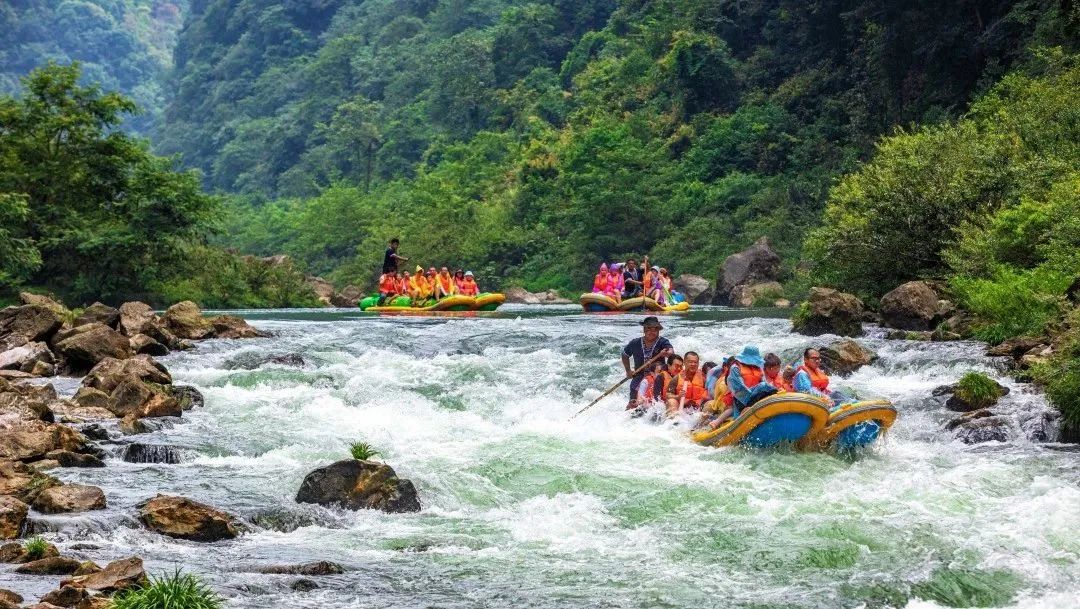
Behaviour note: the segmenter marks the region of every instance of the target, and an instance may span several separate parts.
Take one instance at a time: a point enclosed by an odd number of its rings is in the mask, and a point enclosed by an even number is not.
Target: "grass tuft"
[[[350,453],[354,459],[361,460],[368,460],[381,454],[366,442],[355,442],[350,445]]]
[[[144,586],[119,593],[113,598],[111,609],[220,609],[222,602],[221,598],[195,575],[182,573],[178,568],[172,575],[164,574],[158,578],[151,578]]]
[[[27,541],[24,545],[23,549],[25,553],[26,558],[30,560],[36,560],[43,557],[48,548],[48,544],[45,539],[40,536],[35,536]]]
[[[992,405],[997,398],[1001,397],[1002,393],[997,383],[985,375],[977,372],[969,372],[962,377],[958,383],[954,394],[960,399],[976,408],[983,408]]]

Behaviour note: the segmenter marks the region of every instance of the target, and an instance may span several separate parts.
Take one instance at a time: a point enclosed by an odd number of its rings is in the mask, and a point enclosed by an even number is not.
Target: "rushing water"
[[[37,518],[37,526],[66,553],[105,561],[138,553],[152,574],[180,567],[203,575],[235,607],[515,607],[871,607],[1002,606],[1077,607],[1080,595],[1080,453],[1030,441],[1050,415],[1044,398],[1005,378],[975,343],[925,343],[865,338],[882,359],[842,382],[849,389],[894,400],[901,414],[890,435],[875,449],[858,457],[702,448],[687,441],[683,427],[626,418],[622,390],[571,422],[569,417],[619,377],[618,349],[641,331],[636,316],[583,315],[569,308],[510,307],[494,316],[478,318],[375,317],[353,311],[244,313],[253,324],[276,334],[270,339],[204,342],[194,351],[161,358],[176,378],[205,392],[206,407],[185,414],[181,423],[137,439],[183,447],[181,464],[132,464],[111,458],[105,470],[56,470],[62,479],[100,485],[110,504],[105,512]],[[347,455],[348,442],[365,440],[418,489],[424,509],[418,514],[353,513],[293,502],[305,473]],[[678,351],[695,350],[715,361],[751,342],[786,356],[823,341],[791,334],[786,320],[715,310],[662,320]],[[949,414],[928,394],[971,369],[986,371],[1014,389],[1002,404],[1016,425],[1011,442],[967,446],[941,429]],[[208,545],[170,540],[141,529],[133,519],[136,504],[158,493],[185,495],[228,510],[251,524],[251,530],[235,541]],[[294,592],[295,576],[255,574],[256,566],[332,560],[346,566],[346,574],[314,578],[319,589]],[[20,578],[4,572],[0,583],[32,599],[55,586],[55,578]],[[267,357],[295,354],[305,362],[272,363]]]

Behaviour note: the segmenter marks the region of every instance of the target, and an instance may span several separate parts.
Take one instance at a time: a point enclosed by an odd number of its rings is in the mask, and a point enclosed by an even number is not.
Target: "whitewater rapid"
[[[132,464],[110,457],[106,469],[61,469],[54,476],[103,487],[110,508],[87,514],[36,517],[38,529],[68,554],[104,561],[140,554],[152,575],[181,567],[204,577],[235,607],[538,607],[873,607],[1004,606],[1077,607],[1080,599],[1080,453],[1029,439],[1052,432],[1053,412],[1040,394],[1009,379],[977,342],[929,343],[884,340],[878,331],[861,340],[882,358],[840,383],[858,392],[893,399],[901,415],[887,439],[860,457],[702,448],[689,442],[682,427],[626,418],[622,390],[571,422],[570,416],[619,378],[618,351],[640,332],[637,316],[584,315],[570,308],[511,307],[495,316],[471,318],[375,317],[352,311],[241,312],[272,339],[203,342],[194,350],[161,358],[178,383],[193,384],[205,394],[206,407],[185,413],[180,423],[134,440],[181,447],[181,464]],[[310,470],[347,456],[349,442],[366,441],[417,487],[424,510],[414,515],[350,512],[294,503],[299,483]],[[787,320],[750,313],[709,311],[662,319],[676,348],[716,361],[750,343],[791,358],[805,347],[828,341],[791,334]],[[1000,406],[1012,422],[1012,441],[968,446],[941,428],[950,416],[929,393],[970,370],[986,372],[1013,389]],[[237,514],[251,529],[237,540],[208,545],[167,539],[142,529],[134,519],[135,505],[157,493],[185,495]],[[298,577],[253,573],[258,566],[332,560],[347,568],[343,575],[310,578],[320,587],[303,593],[290,587]],[[0,584],[33,600],[56,584],[4,572]],[[298,355],[304,360],[276,363],[270,357]]]

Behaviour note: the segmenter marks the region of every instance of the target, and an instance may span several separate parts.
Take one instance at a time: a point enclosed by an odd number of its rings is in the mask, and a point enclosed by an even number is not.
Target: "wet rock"
[[[93,323],[75,329],[81,330],[62,339],[55,345],[57,352],[63,356],[69,368],[73,371],[81,372],[89,370],[106,358],[125,359],[132,357],[128,339],[108,326],[98,323]]]
[[[419,511],[421,507],[414,487],[410,480],[398,478],[391,467],[382,463],[349,459],[337,462],[309,473],[302,483],[296,498],[298,503],[313,503],[328,506],[338,506],[348,509],[378,509],[389,513],[412,512]]]
[[[1011,434],[1007,418],[999,416],[978,417],[962,423],[955,428],[957,438],[967,444],[971,444],[995,441],[1000,442],[1010,441]]]
[[[112,358],[103,360],[93,367],[82,382],[83,386],[101,390],[107,393],[111,393],[123,382],[133,377],[144,382],[162,385],[168,385],[172,383],[172,377],[164,367],[150,356],[142,355],[123,360]]]
[[[962,336],[958,333],[946,330],[940,326],[930,334],[930,340],[934,342],[945,342],[961,340]]]
[[[134,412],[122,418],[119,425],[121,432],[126,435],[135,435],[149,432],[151,430],[147,424],[140,419]]]
[[[0,589],[0,601],[2,601],[16,605],[21,604],[24,600],[22,596],[12,591],[4,589]]]
[[[213,326],[209,320],[203,317],[200,308],[193,302],[187,300],[170,306],[161,319],[168,330],[180,339],[187,339],[200,340],[211,337],[214,331]]]
[[[60,607],[74,607],[84,599],[88,597],[87,591],[85,589],[72,586],[64,586],[56,590],[50,592],[41,598],[41,602]]]
[[[880,302],[880,312],[884,325],[894,328],[907,330],[928,331],[933,329],[939,313],[939,300],[937,294],[925,281],[912,281],[903,284],[883,296]]]
[[[964,424],[972,420],[994,416],[993,412],[989,408],[985,408],[965,413],[952,419],[945,424],[945,429],[948,431],[952,431]]]
[[[731,292],[729,299],[730,306],[749,308],[762,301],[773,303],[778,297],[783,295],[783,288],[781,284],[775,281],[744,285],[736,286]]]
[[[55,359],[47,344],[43,342],[30,342],[0,353],[0,369],[11,369],[29,373],[33,373],[36,363],[53,364]]]
[[[105,428],[99,424],[94,423],[80,427],[79,431],[90,440],[101,441],[107,441],[111,439],[111,436]]]
[[[39,494],[32,505],[35,510],[48,514],[90,511],[103,509],[107,506],[104,494],[100,488],[94,486],[75,484],[68,484],[49,488]]]
[[[61,467],[103,467],[105,466],[101,459],[94,455],[88,454],[77,453],[65,450],[57,450],[48,452],[45,456],[46,459],[55,460]]]
[[[73,452],[88,453],[93,451],[89,450],[85,436],[66,426],[37,421],[23,421],[4,429],[0,429],[0,460],[11,461],[28,461],[41,458],[53,450],[68,450]]]
[[[264,574],[273,574],[296,575],[314,576],[335,575],[344,573],[344,569],[339,565],[335,563],[326,561],[313,562],[295,565],[276,565],[259,568],[256,572]]]
[[[100,323],[116,330],[120,317],[120,310],[103,304],[99,302],[95,302],[84,310],[83,313],[76,318],[72,325],[76,327],[92,323]]]
[[[1048,363],[1054,352],[1052,346],[1041,344],[1036,346],[1020,357],[1018,362],[1020,370],[1026,370],[1044,364]]]
[[[60,401],[52,385],[39,386],[23,384],[13,384],[0,378],[0,416],[8,420],[53,422],[54,418],[52,408]]]
[[[249,324],[242,318],[226,315],[216,317],[211,320],[214,338],[229,339],[254,338],[269,336],[268,334],[261,332]]]
[[[330,299],[331,304],[336,307],[356,307],[361,299],[364,297],[364,293],[354,285],[348,285],[339,293],[335,293]]]
[[[139,519],[149,529],[167,536],[194,541],[210,542],[234,538],[239,535],[232,516],[220,510],[184,497],[168,496],[160,495],[139,505]]]
[[[134,463],[150,463],[179,464],[181,461],[180,451],[173,446],[138,443],[134,443],[125,447],[122,457],[122,461]]]
[[[1009,388],[1002,385],[991,379],[987,379],[992,382],[996,390],[996,395],[992,396],[989,400],[977,403],[964,396],[962,391],[958,391],[959,384],[955,384],[940,386],[934,389],[931,394],[935,397],[940,397],[949,396],[945,403],[945,407],[950,410],[957,412],[970,412],[980,410],[994,406],[1000,398],[1006,395],[1010,392]]]
[[[269,363],[285,366],[296,367],[303,367],[307,365],[306,361],[300,354],[286,354],[273,356],[265,360]]]
[[[2,461],[0,465],[0,495],[10,495],[27,504],[32,503],[43,490],[61,484],[55,478],[38,472],[24,463],[16,461]]]
[[[1004,356],[1018,358],[1027,353],[1039,345],[1043,344],[1042,339],[1033,337],[1018,337],[1004,341],[998,345],[987,348],[986,355],[991,356]]]
[[[102,568],[92,561],[87,560],[80,563],[80,566],[73,575],[84,575],[102,572]],[[81,545],[76,543],[72,548],[73,550],[77,549],[76,546]],[[80,544],[82,545],[89,545],[91,544]]]
[[[43,305],[32,304],[16,307],[8,307],[0,310],[0,352],[4,352],[31,342],[48,341],[56,331],[60,329],[63,323],[57,312]]]
[[[101,572],[77,576],[61,581],[61,586],[68,585],[104,593],[112,593],[125,589],[142,585],[146,583],[147,579],[141,558],[132,557],[111,562]]]
[[[929,341],[932,339],[932,333],[927,331],[890,330],[889,330],[884,337],[889,340]]]
[[[144,334],[147,328],[157,322],[157,316],[149,305],[138,301],[124,303],[120,306],[119,311],[120,316],[118,329],[125,335],[129,337],[134,337],[140,334]]]
[[[782,270],[781,259],[771,248],[766,237],[761,237],[750,248],[727,257],[719,268],[713,304],[727,305],[732,303],[732,293],[737,287],[778,281]]]
[[[842,339],[833,342],[828,345],[817,349],[822,357],[822,361],[828,371],[832,374],[843,376],[850,375],[862,367],[871,364],[879,359],[878,355],[872,350],[851,339]]]
[[[15,569],[15,572],[20,574],[43,575],[69,575],[75,572],[79,568],[80,562],[69,557],[57,556],[53,556],[24,563]]]
[[[295,591],[302,592],[308,592],[319,588],[318,584],[314,581],[309,579],[301,578],[291,583],[290,588]]]
[[[23,502],[14,497],[8,496],[0,496],[0,539],[14,539],[20,536],[28,513],[29,507]]]
[[[48,296],[29,293],[27,292],[20,292],[19,297],[20,302],[25,305],[33,305],[45,307],[53,311],[60,319],[68,318],[71,313],[63,304]]]
[[[827,288],[815,287],[810,290],[807,301],[798,309],[792,319],[793,331],[810,336],[818,336],[824,334],[857,337],[863,334],[861,323],[863,312],[862,302],[853,295]]]
[[[306,276],[304,281],[309,285],[319,301],[325,306],[331,306],[335,290],[333,284],[320,277],[312,276]]]
[[[194,408],[203,407],[205,402],[203,394],[194,387],[186,385],[174,385],[171,389],[171,394],[178,402],[182,410],[190,410]]]
[[[108,411],[110,403],[110,397],[108,393],[88,386],[82,386],[71,399],[78,407],[85,409],[98,409]]]
[[[128,378],[115,388],[110,396],[109,410],[119,417],[133,415],[139,418],[172,416],[177,417],[181,416],[182,410],[179,402],[166,387],[132,378]]]
[[[144,354],[154,356],[163,356],[169,354],[169,348],[153,338],[145,334],[137,334],[129,339],[129,344],[132,351],[137,354]]]
[[[712,301],[714,294],[709,282],[706,278],[700,276],[689,274],[682,274],[673,281],[673,288],[684,295],[687,301],[693,304],[708,304]]]

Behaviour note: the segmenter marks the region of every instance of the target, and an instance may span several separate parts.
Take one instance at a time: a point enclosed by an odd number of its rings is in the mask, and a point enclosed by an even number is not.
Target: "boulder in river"
[[[160,495],[139,505],[139,519],[149,529],[168,536],[192,541],[209,542],[235,538],[239,532],[234,524],[235,518],[223,511],[184,497]]]
[[[257,572],[263,574],[294,575],[314,576],[335,575],[344,573],[344,569],[338,564],[328,561],[318,561],[295,565],[276,565],[258,568]]]
[[[827,288],[815,287],[810,290],[807,301],[801,305],[792,318],[793,331],[810,336],[818,336],[824,334],[857,337],[863,334],[861,323],[863,312],[863,303],[853,295]]]
[[[169,354],[169,348],[153,338],[145,334],[137,334],[129,339],[129,344],[132,351],[137,354],[144,354],[152,356],[163,356]]]
[[[123,334],[129,337],[133,337],[141,333],[145,333],[147,328],[159,320],[153,309],[147,304],[137,301],[123,303],[119,308],[119,328]]]
[[[16,607],[18,607],[24,600],[22,596],[12,591],[4,589],[0,589],[0,601],[8,603]]]
[[[142,381],[135,378],[128,378],[115,388],[110,395],[109,410],[119,417],[133,415],[139,418],[172,416],[177,417],[182,416],[182,409],[180,403],[172,394],[168,387]]]
[[[82,601],[89,597],[85,589],[73,586],[63,586],[48,593],[41,598],[41,603],[59,607],[75,607]]]
[[[55,344],[56,351],[62,356],[71,370],[77,372],[86,372],[106,358],[125,359],[132,357],[129,340],[118,332],[103,324],[96,322],[75,328],[67,332]]]
[[[927,282],[920,281],[910,281],[899,286],[882,297],[880,303],[881,322],[886,326],[904,330],[925,331],[932,330],[939,317],[939,311],[946,312],[940,305],[938,295]]]
[[[125,447],[122,456],[122,461],[133,463],[150,463],[179,464],[181,461],[180,451],[175,447],[167,445],[151,444],[140,443],[136,442]]]
[[[66,426],[37,421],[23,421],[0,430],[0,460],[17,461],[32,461],[43,457],[52,450],[68,450],[73,452],[88,453],[95,452],[87,443],[87,439],[75,430]]]
[[[40,386],[10,383],[4,379],[0,379],[0,416],[10,421],[14,419],[25,421],[39,420],[49,422],[53,421],[53,407],[60,401],[52,385],[46,385]]]
[[[100,390],[106,393],[111,393],[123,382],[132,378],[149,383],[160,385],[168,385],[172,383],[172,378],[169,372],[159,363],[149,356],[138,356],[123,360],[108,358],[100,362],[92,368],[82,382],[83,386]]]
[[[62,556],[52,556],[24,563],[15,569],[15,572],[20,574],[43,575],[69,575],[75,572],[79,568],[80,564],[78,560]]]
[[[332,306],[332,300],[335,293],[334,287],[332,283],[320,277],[312,276],[306,276],[305,280],[315,294],[317,299],[325,306]]]
[[[32,342],[47,341],[63,325],[63,321],[55,311],[45,306],[32,304],[15,307],[8,307],[0,310],[0,353]]]
[[[879,357],[874,351],[849,338],[843,338],[818,349],[825,367],[830,373],[841,376],[850,375],[862,367],[876,361]]]
[[[0,539],[13,539],[20,536],[30,507],[15,497],[3,495],[0,498]]]
[[[347,459],[315,470],[307,475],[302,483],[296,498],[298,503],[312,503],[327,506],[338,506],[348,509],[376,509],[391,513],[415,512],[421,509],[415,488],[411,481],[397,477],[396,472],[386,464],[368,460]]]
[[[971,444],[995,441],[1000,442],[1005,442],[1010,440],[1012,436],[1007,418],[1002,416],[986,416],[972,418],[962,422],[954,428],[958,439],[967,444]]]
[[[101,323],[112,328],[116,329],[120,318],[120,311],[117,309],[99,302],[95,302],[84,310],[75,320],[72,325],[76,327],[91,323]]]
[[[727,256],[719,270],[713,304],[731,305],[732,293],[737,287],[778,281],[780,277],[782,268],[781,259],[771,248],[766,237],[761,237],[752,246],[741,252]]]
[[[84,575],[78,575],[60,582],[61,586],[69,585],[108,594],[145,584],[147,579],[141,558],[132,557],[111,562],[101,571]]]
[[[691,304],[708,304],[712,301],[714,294],[709,282],[706,278],[697,275],[689,274],[682,274],[673,281],[673,289],[682,293]]]
[[[56,461],[62,467],[84,467],[96,468],[105,466],[101,459],[93,454],[76,453],[68,450],[55,450],[45,454],[45,459]]]
[[[268,335],[258,330],[239,317],[227,315],[223,315],[211,319],[214,338],[229,339],[253,338],[264,337]]]
[[[167,309],[162,319],[167,329],[179,338],[197,340],[211,337],[213,333],[213,327],[210,321],[202,315],[200,308],[193,301],[183,301],[173,305]]]
[[[88,511],[106,509],[106,500],[104,494],[99,487],[79,484],[67,484],[60,486],[52,487],[41,492],[31,506],[37,511],[48,514]]]
[[[0,353],[0,369],[18,370],[33,374],[37,363],[41,363],[53,365],[57,361],[46,343],[42,342],[30,342]]]
[[[199,390],[192,386],[184,385],[173,385],[171,388],[171,394],[178,402],[182,410],[189,410],[204,406],[205,399],[203,395]]]
[[[14,497],[27,504],[32,503],[41,492],[51,487],[59,485],[59,481],[52,477],[34,470],[29,466],[19,461],[0,461],[0,495],[8,495]]]
[[[770,305],[775,303],[783,294],[783,288],[781,284],[775,281],[766,282],[736,286],[731,292],[729,300],[730,305],[736,307],[748,308],[754,306],[758,303],[764,302]]]
[[[364,293],[354,285],[348,285],[341,292],[333,294],[330,299],[331,304],[336,307],[356,307],[361,299],[364,297]]]
[[[937,387],[932,392],[935,397],[949,396],[944,406],[948,409],[957,412],[970,412],[992,407],[997,403],[999,399],[1010,392],[1009,388],[979,373],[967,373],[958,383]]]

